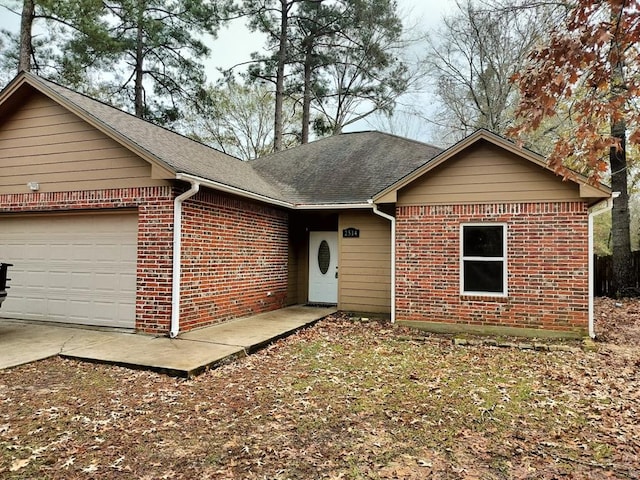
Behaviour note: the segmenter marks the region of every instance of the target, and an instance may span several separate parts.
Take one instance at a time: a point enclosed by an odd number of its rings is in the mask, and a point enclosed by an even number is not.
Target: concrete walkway
[[[277,339],[286,336],[335,312],[336,308],[322,308],[302,306],[294,306],[287,308],[223,323],[180,334],[177,338],[157,337],[141,334],[113,332],[67,326],[25,322],[17,320],[0,319],[0,369],[40,360],[54,355],[153,370],[184,377],[190,377],[230,359],[244,356]]]

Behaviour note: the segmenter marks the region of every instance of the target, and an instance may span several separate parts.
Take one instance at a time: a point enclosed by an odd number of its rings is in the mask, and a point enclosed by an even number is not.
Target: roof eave
[[[252,192],[236,187],[194,175],[183,172],[180,172],[175,175],[176,180],[199,183],[200,185],[220,191],[268,204],[293,210],[298,210],[302,211],[309,210],[339,210],[362,209],[372,209],[371,202],[330,203],[307,204],[303,203],[294,203],[260,194]]]
[[[372,209],[370,202],[354,202],[352,203],[330,203],[308,204],[296,204],[295,207],[296,210],[339,210],[362,209]]]
[[[194,175],[184,172],[177,172],[174,179],[190,182],[196,182],[203,186],[227,193],[258,201],[276,206],[292,209],[296,208],[295,204],[246,190],[226,184]]]

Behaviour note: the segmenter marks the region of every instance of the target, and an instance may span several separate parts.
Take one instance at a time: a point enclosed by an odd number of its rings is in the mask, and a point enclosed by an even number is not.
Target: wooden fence
[[[614,295],[612,287],[613,274],[612,269],[612,256],[607,256],[599,257],[594,254],[594,269],[595,279],[594,290],[595,296],[605,296]],[[635,279],[635,287],[637,290],[640,286],[640,251],[632,252],[632,268]]]

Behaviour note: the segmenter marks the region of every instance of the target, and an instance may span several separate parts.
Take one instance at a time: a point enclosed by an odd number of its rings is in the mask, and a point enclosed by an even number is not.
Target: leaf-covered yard
[[[480,479],[519,478],[640,478],[640,303],[599,300],[597,328],[606,342],[597,343],[596,351],[582,350],[578,342],[561,351],[454,345],[447,336],[425,336],[374,322],[355,322],[337,315],[247,358],[187,381],[158,374],[56,358],[0,372],[0,478],[245,478],[268,479],[329,478]]]

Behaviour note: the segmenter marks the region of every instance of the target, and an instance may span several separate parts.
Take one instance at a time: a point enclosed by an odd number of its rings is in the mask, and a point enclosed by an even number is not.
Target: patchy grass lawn
[[[640,478],[640,339],[636,319],[640,317],[640,302],[627,302],[618,307],[610,300],[599,302],[598,328],[607,342],[599,343],[597,351],[544,352],[483,346],[454,346],[448,336],[432,336],[416,339],[415,334],[378,323],[359,323],[335,316],[247,358],[187,381],[152,373],[56,358],[0,372],[0,478],[224,478],[289,479],[338,478],[469,479]]]

